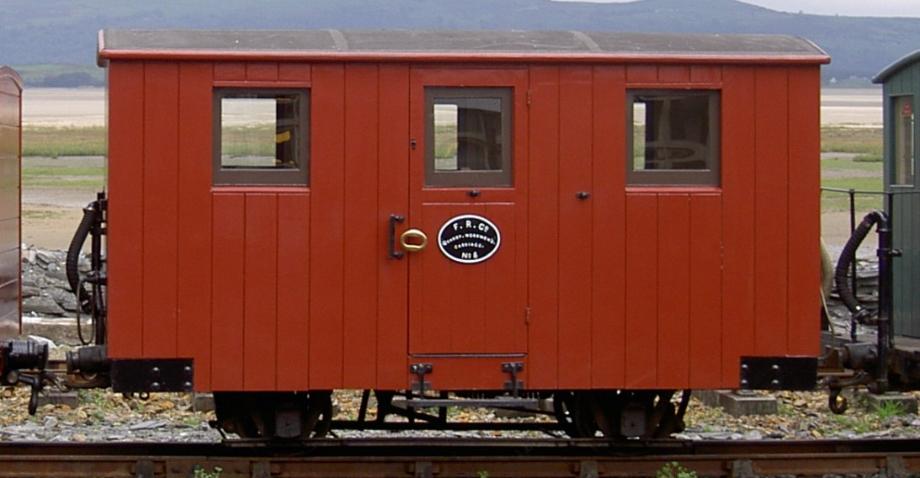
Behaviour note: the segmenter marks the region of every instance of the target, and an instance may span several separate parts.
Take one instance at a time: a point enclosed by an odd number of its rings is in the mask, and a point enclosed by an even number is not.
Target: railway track
[[[263,443],[240,441],[211,444],[118,443],[106,444],[0,443],[0,477],[221,477],[427,477],[565,477],[654,476],[667,464],[675,462],[701,476],[822,476],[829,475],[906,477],[920,475],[920,440],[755,441],[707,442],[674,441],[614,443],[598,440],[503,440],[427,439],[350,440],[319,440],[290,445],[267,445]]]

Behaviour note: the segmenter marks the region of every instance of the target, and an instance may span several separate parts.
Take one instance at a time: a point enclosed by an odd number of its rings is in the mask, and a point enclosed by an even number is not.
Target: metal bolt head
[[[771,367],[772,370],[774,371],[778,371],[780,370],[780,366],[777,364],[773,364]]]
[[[159,391],[161,387],[161,386],[159,382],[155,382],[151,383],[151,390],[155,391]]]
[[[155,374],[159,374],[160,372],[160,368],[156,366],[154,366],[151,370],[152,373]]]

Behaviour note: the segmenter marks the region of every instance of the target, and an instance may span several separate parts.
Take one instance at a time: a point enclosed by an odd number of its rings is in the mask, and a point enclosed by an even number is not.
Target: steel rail
[[[920,473],[920,440],[726,441],[692,441],[612,442],[600,440],[420,439],[384,439],[314,440],[293,444],[269,444],[251,441],[231,441],[213,444],[127,443],[64,444],[0,442],[0,477],[167,477],[210,476],[223,478],[236,477],[376,477],[381,476],[434,477],[466,476],[525,477],[655,476],[665,464],[675,462],[701,476],[822,476],[830,474],[856,475],[913,476]]]

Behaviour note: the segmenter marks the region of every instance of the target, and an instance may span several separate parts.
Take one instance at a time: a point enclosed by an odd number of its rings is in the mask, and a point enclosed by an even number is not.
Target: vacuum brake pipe
[[[93,342],[98,345],[104,345],[106,336],[105,323],[105,302],[102,289],[105,285],[105,274],[103,269],[102,246],[102,237],[105,233],[104,229],[106,202],[105,192],[97,194],[97,200],[92,202],[85,207],[83,217],[76,231],[68,249],[65,268],[69,285],[76,295],[78,303],[77,325],[81,341],[86,346],[89,342],[83,339],[79,320],[81,314],[91,314],[93,318],[93,327],[95,332]],[[81,277],[79,269],[80,256],[86,240],[92,236],[91,271],[85,279]],[[92,293],[87,291],[86,282],[94,285]]]
[[[869,312],[860,305],[847,280],[848,270],[858,248],[873,227],[877,225],[879,245],[877,251],[879,262],[879,306],[877,322],[877,346],[878,360],[875,373],[876,393],[884,393],[887,389],[887,371],[889,350],[891,346],[892,296],[893,273],[892,259],[900,255],[900,251],[892,248],[892,234],[890,221],[888,215],[881,211],[874,211],[867,214],[856,228],[841,252],[835,271],[835,280],[840,297],[857,322],[868,322]]]
[[[92,202],[83,209],[83,217],[72,239],[68,249],[65,268],[68,281],[72,291],[77,294],[79,309],[84,313],[90,313],[92,309],[92,298],[81,282],[79,270],[79,261],[83,246],[92,229],[93,225],[96,223],[99,212],[95,202]]]

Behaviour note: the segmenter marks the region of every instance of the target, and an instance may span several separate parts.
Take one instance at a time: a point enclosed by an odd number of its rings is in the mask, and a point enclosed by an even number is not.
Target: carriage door
[[[446,378],[446,370],[439,373],[438,360],[466,368],[471,362],[508,361],[513,357],[522,362],[527,350],[526,309],[526,201],[525,179],[526,76],[522,70],[492,70],[454,71],[415,69],[411,80],[410,207],[399,242],[409,263],[409,361],[435,361],[434,377]],[[502,379],[496,364],[483,364],[489,367],[496,365],[495,383]]]

